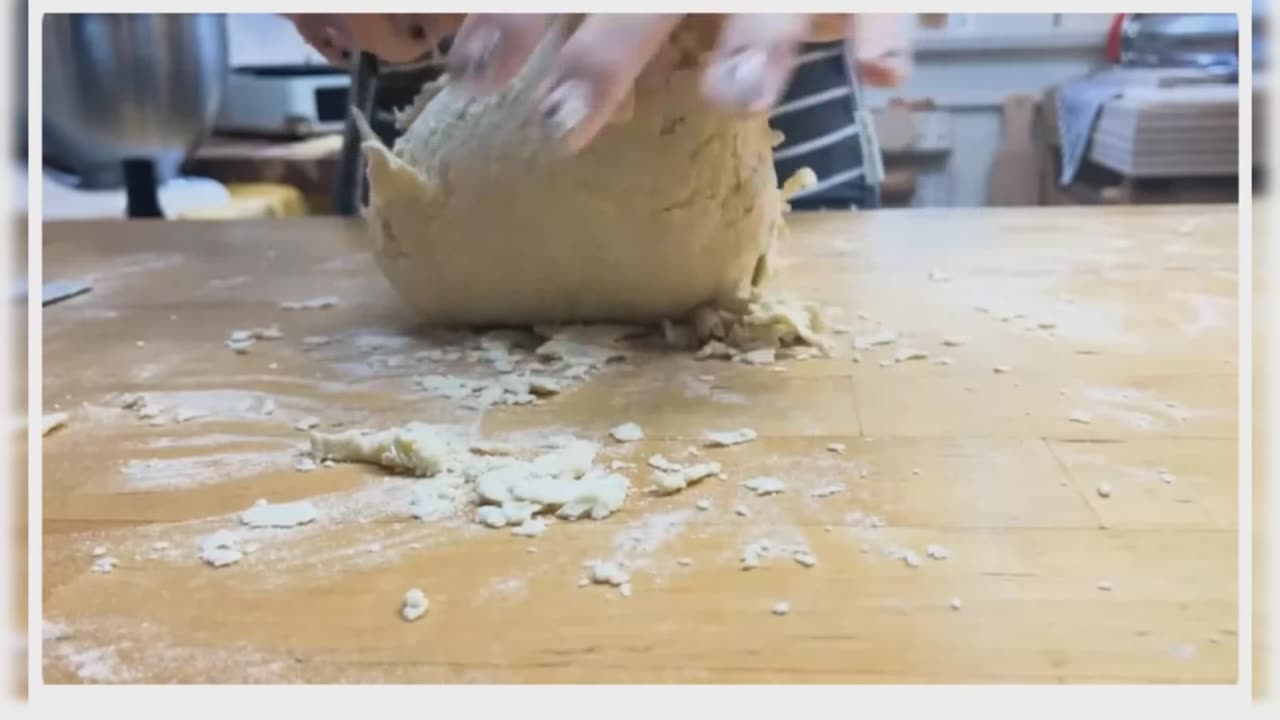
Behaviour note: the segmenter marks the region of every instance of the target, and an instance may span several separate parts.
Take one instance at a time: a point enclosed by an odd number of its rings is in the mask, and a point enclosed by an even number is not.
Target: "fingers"
[[[911,72],[913,61],[910,45],[908,16],[885,14],[865,14],[851,17],[849,35],[851,39],[855,64],[859,76],[869,85],[877,87],[894,87],[900,85]]]
[[[562,48],[555,67],[545,85],[546,93],[539,109],[546,127],[568,153],[577,152],[592,139],[626,101],[638,75],[682,18],[680,14],[610,14],[587,16]]]
[[[448,56],[448,73],[462,90],[475,94],[485,94],[494,92],[511,80],[522,68],[552,23],[555,16],[547,14],[474,14],[466,17],[455,37]]]
[[[733,15],[725,23],[709,66],[703,78],[703,91],[709,100],[727,110],[742,115],[759,113],[768,110],[782,94],[791,75],[799,46],[809,33],[812,16],[798,14],[790,15]]]
[[[316,50],[331,64],[343,64],[350,58],[349,39],[340,36],[344,32],[339,30],[336,17],[328,14],[293,14],[286,16],[293,24],[306,43]]]

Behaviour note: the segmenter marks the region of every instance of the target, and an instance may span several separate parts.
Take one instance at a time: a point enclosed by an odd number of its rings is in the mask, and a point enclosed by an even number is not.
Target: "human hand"
[[[794,14],[698,15],[711,30],[707,45],[714,46],[703,80],[703,92],[711,102],[730,112],[747,115],[768,110],[784,93],[801,42],[846,40],[852,42],[854,67],[868,84],[881,87],[899,85],[910,69],[910,52],[904,15]],[[391,62],[405,62],[422,56],[446,36],[456,33],[448,58],[449,76],[465,91],[481,95],[498,91],[518,73],[558,16],[551,14],[391,15],[290,15],[306,40],[336,63],[358,47]],[[596,14],[584,16],[562,48],[555,67],[542,88],[541,111],[549,127],[571,152],[583,148],[624,104],[642,71],[652,62],[673,30],[688,16],[677,14]]]
[[[744,115],[767,111],[784,94],[801,42],[847,39],[853,41],[855,66],[871,85],[890,86],[900,83],[909,69],[910,59],[903,16],[832,14],[735,15],[703,16],[714,24],[710,61],[703,77],[703,92],[711,102],[730,112]],[[625,102],[641,72],[655,58],[666,39],[686,16],[677,14],[602,14],[585,16],[562,47],[558,60],[543,88],[541,111],[550,128],[572,152],[585,146]],[[481,95],[499,90],[517,74],[556,18],[552,15],[472,14],[460,25],[448,57],[449,76],[465,90]]]

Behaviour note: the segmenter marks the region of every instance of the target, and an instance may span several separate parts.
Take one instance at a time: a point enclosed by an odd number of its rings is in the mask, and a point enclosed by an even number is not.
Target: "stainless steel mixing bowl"
[[[116,187],[123,183],[122,163],[127,160],[149,160],[154,163],[158,182],[173,177],[186,156],[206,137],[213,125],[228,75],[228,47],[226,17],[220,14],[52,14],[43,17],[43,119],[46,153],[72,167],[85,187]]]

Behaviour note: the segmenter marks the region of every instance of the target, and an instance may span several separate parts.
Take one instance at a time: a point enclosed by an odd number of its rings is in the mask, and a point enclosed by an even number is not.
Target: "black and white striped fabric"
[[[781,183],[801,168],[809,167],[818,178],[817,184],[795,195],[790,202],[794,210],[878,208],[883,169],[879,148],[874,138],[869,113],[863,110],[860,86],[847,61],[843,43],[805,44],[786,94],[770,116],[770,125],[784,134],[784,142],[775,149],[775,168]],[[409,104],[422,85],[438,77],[441,68],[430,62],[384,69],[379,75],[371,127],[389,145],[397,137],[392,109]]]
[[[879,188],[883,178],[883,164],[868,113],[864,109],[860,84],[850,68],[843,42],[804,45],[788,90],[770,116],[770,125],[784,135],[784,142],[774,150],[775,166],[780,180],[784,180],[801,168],[809,167],[818,178],[817,184],[798,193],[789,201],[794,209],[827,209],[874,208],[880,205]]]

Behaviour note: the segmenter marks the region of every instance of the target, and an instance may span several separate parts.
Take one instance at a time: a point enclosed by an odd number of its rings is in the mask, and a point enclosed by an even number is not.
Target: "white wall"
[[[229,56],[232,66],[265,65],[325,64],[323,57],[304,42],[289,20],[277,14],[228,14],[228,30]]]

